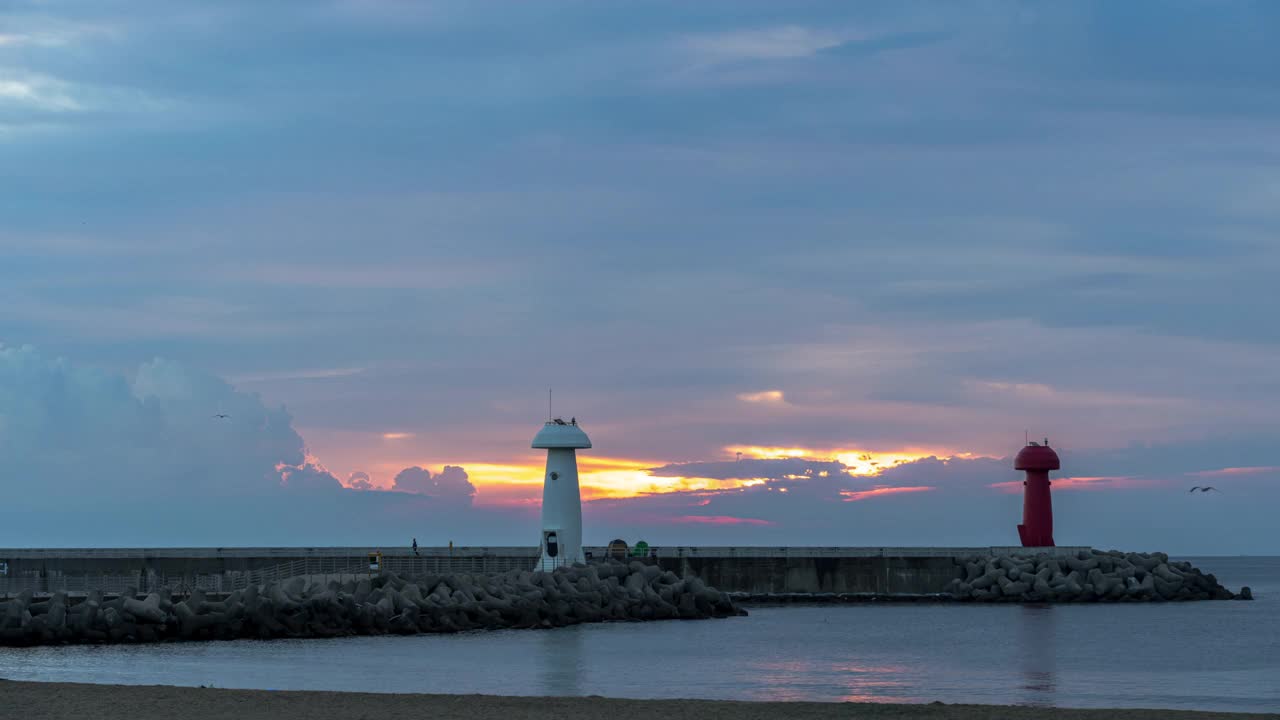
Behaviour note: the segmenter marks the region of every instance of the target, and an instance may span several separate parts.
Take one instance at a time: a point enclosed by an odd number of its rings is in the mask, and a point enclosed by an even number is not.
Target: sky
[[[1275,279],[1280,269],[1280,54],[1280,7],[1271,2],[587,2],[487,3],[374,0],[251,2],[0,0],[0,546],[257,545],[536,545],[543,458],[528,445],[549,411],[579,420],[595,447],[581,453],[585,543],[643,539],[654,545],[1016,545],[1022,498],[1011,458],[1028,438],[1048,437],[1063,459],[1054,487],[1057,543],[1181,553],[1279,554],[1280,327]]]

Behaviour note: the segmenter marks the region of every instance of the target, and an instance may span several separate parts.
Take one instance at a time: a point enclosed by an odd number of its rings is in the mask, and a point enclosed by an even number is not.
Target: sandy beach
[[[994,718],[1014,720],[1128,720],[1244,718],[1280,718],[1280,714],[1215,713],[1160,710],[1068,709],[1030,707],[930,704],[924,705],[787,702],[746,702],[695,700],[634,700],[591,697],[524,697],[242,690],[156,686],[136,686],[0,681],[0,709],[5,717],[143,720],[153,718],[192,720],[234,719],[311,720],[329,718],[431,717],[435,720],[575,720],[660,718],[664,720],[769,720],[780,719],[821,720],[841,718],[895,718],[931,720],[971,720]]]

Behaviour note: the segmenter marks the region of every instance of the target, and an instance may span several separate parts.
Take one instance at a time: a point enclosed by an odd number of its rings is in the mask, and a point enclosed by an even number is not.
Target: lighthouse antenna
[[[552,388],[548,388],[548,421],[551,421],[553,419],[552,406]]]

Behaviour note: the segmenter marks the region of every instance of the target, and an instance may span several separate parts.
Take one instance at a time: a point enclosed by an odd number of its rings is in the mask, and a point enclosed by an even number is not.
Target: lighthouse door
[[[558,556],[558,540],[556,531],[553,530],[544,532],[544,543],[546,550],[547,556],[554,558]]]

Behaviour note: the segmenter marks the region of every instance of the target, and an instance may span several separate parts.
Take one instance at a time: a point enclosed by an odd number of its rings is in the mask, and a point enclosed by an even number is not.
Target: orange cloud
[[[749,403],[766,404],[780,404],[785,402],[784,392],[778,390],[768,390],[750,393],[741,393],[736,396],[738,400]]]
[[[589,456],[579,455],[579,481],[583,500],[613,499],[660,493],[734,488],[764,481],[750,481],[676,477],[656,477],[648,473],[648,468],[660,464],[653,461]],[[500,464],[457,462],[466,469],[472,481],[479,489],[475,499],[476,505],[497,505],[520,504],[533,497],[540,500],[545,468],[542,458],[530,458],[529,464]]]
[[[944,449],[906,448],[890,451],[880,451],[852,448],[829,448],[825,449],[797,447],[755,446],[735,445],[724,448],[726,452],[759,459],[796,458],[837,461],[847,466],[849,474],[863,476],[875,476],[886,469],[932,457],[943,459],[957,458],[970,459],[978,456],[970,453],[956,452]]]
[[[854,502],[877,496],[931,491],[937,489],[932,486],[878,486],[872,489],[859,491],[845,490],[839,492],[845,502]]]
[[[546,456],[536,452],[516,456],[505,462],[473,462],[464,457],[424,457],[413,451],[412,442],[385,443],[390,440],[407,441],[415,439],[411,432],[389,432],[374,435],[379,441],[376,446],[365,445],[360,454],[370,460],[348,459],[348,468],[369,473],[374,488],[389,489],[391,477],[407,466],[438,467],[445,463],[462,466],[478,489],[474,503],[478,506],[524,506],[540,502]],[[692,476],[656,476],[648,470],[667,464],[666,459],[613,457],[586,451],[578,456],[580,483],[583,500],[621,499],[662,493],[730,490],[765,485],[767,478],[707,478]],[[724,455],[756,459],[794,458],[835,460],[847,466],[852,475],[873,477],[890,468],[925,458],[970,458],[976,456],[940,448],[904,448],[885,451],[856,448],[824,448],[733,445],[723,448]],[[793,478],[802,482],[808,476]]]

